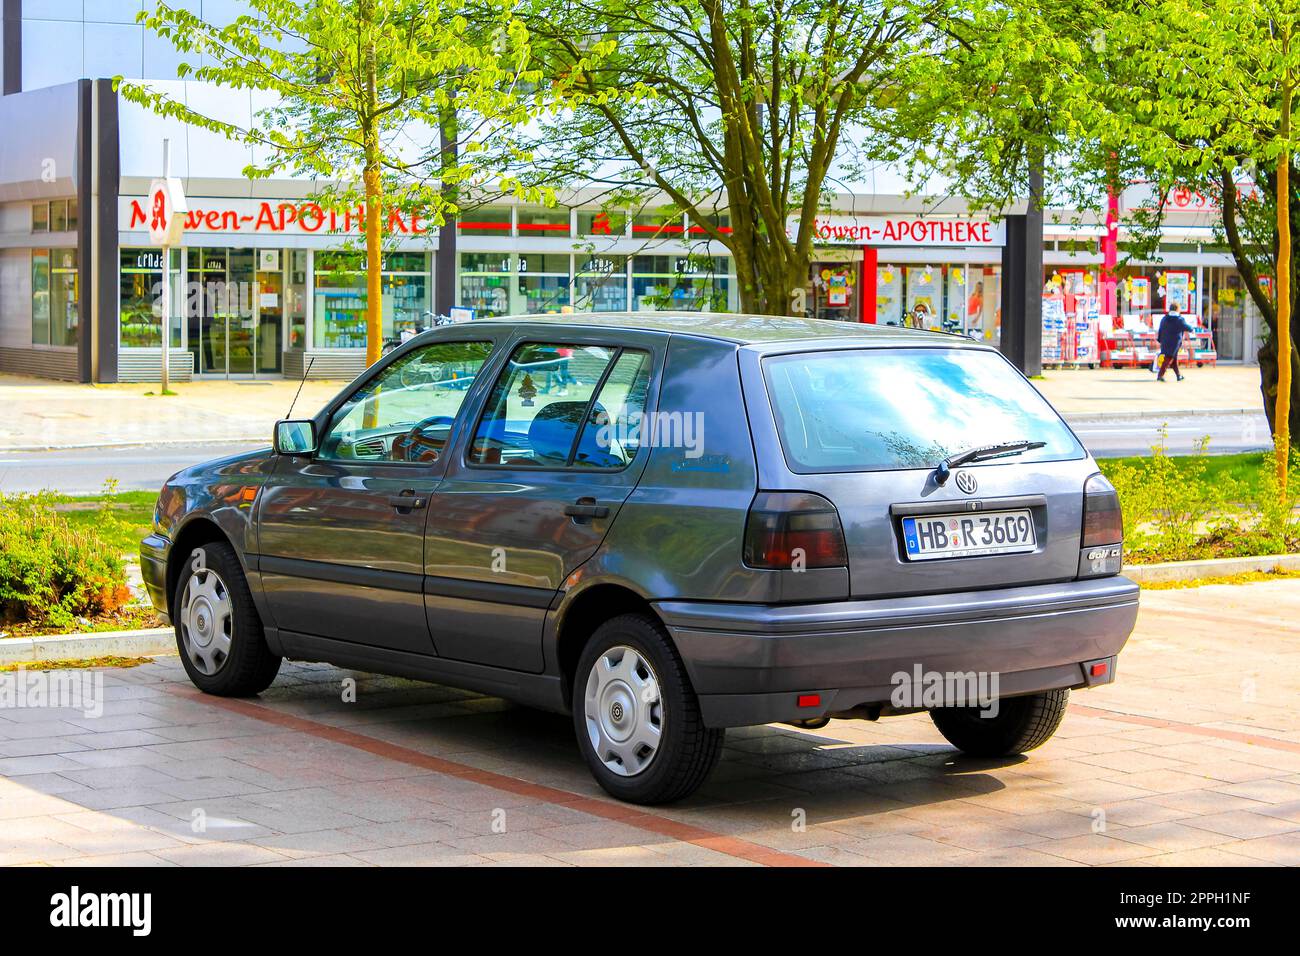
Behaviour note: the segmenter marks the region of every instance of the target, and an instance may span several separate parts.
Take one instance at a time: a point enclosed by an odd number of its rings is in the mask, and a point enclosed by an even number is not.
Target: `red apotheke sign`
[[[813,222],[813,243],[819,245],[831,245],[997,247],[1005,245],[1005,225],[987,219],[966,217],[947,217],[818,215]],[[799,219],[791,219],[786,228],[792,238],[797,234]]]
[[[310,201],[191,198],[183,220],[184,230],[203,233],[305,234],[359,233],[364,230],[365,208],[332,209]],[[128,230],[152,229],[151,221],[156,218],[156,210],[150,198],[121,197],[120,220]],[[425,235],[431,226],[421,213],[390,209],[384,218],[383,229],[391,234]]]

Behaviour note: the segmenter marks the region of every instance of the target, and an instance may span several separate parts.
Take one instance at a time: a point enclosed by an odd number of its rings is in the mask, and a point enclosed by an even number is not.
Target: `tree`
[[[1265,407],[1273,430],[1279,483],[1285,492],[1291,435],[1300,424],[1295,392],[1300,382],[1300,356],[1296,354],[1297,295],[1291,237],[1300,216],[1289,187],[1295,148],[1290,116],[1297,66],[1297,47],[1292,43],[1300,8],[1295,0],[1151,0],[1143,5],[1117,8],[1113,20],[1116,37],[1141,38],[1142,42],[1126,42],[1116,51],[1146,83],[1116,90],[1107,98],[1115,123],[1140,125],[1136,156],[1160,183],[1212,184],[1223,212],[1223,230],[1246,285],[1270,333],[1258,351]],[[1248,175],[1259,189],[1242,197],[1239,182]],[[1276,284],[1261,282],[1264,270],[1276,277]]]
[[[884,135],[888,101],[902,61],[921,52],[927,17],[938,16],[943,4],[921,0],[696,0],[674,4],[653,4],[637,0],[528,0],[519,6],[545,77],[573,84],[574,110],[552,118],[542,130],[552,149],[536,153],[533,171],[560,181],[604,185],[613,204],[661,196],[731,254],[745,311],[788,314],[793,290],[805,287],[812,255],[814,221],[828,185],[860,155],[868,130]],[[590,60],[595,43],[617,45],[601,48],[598,62]]]
[[[276,100],[247,127],[190,107],[146,82],[115,80],[123,97],[161,113],[254,145],[265,158],[244,168],[250,179],[292,174],[316,180],[324,200],[349,209],[361,198],[367,269],[367,364],[377,361],[382,346],[380,265],[386,211],[404,207],[420,211],[428,223],[438,226],[456,207],[449,191],[462,184],[496,188],[536,201],[550,194],[499,173],[507,163],[493,143],[512,128],[526,124],[563,91],[563,84],[552,84],[544,94],[535,91],[538,75],[531,66],[528,35],[509,0],[477,0],[472,23],[461,4],[432,0],[247,0],[250,12],[224,27],[208,23],[188,11],[162,3],[139,19],[189,57],[177,70],[180,78],[273,93]],[[438,131],[454,128],[459,139],[448,144]]]
[[[1155,256],[1167,195],[1180,186],[1220,199],[1222,235],[1269,332],[1258,351],[1264,407],[1273,431],[1282,482],[1291,434],[1300,426],[1300,361],[1295,350],[1297,291],[1289,237],[1300,223],[1300,209],[1286,183],[1293,173],[1294,146],[1289,114],[1297,57],[1291,41],[1298,5],[1295,0],[1013,0],[988,6],[975,1],[956,11],[943,24],[950,41],[942,58],[913,61],[908,83],[909,136],[927,147],[917,151],[914,178],[941,171],[975,205],[996,207],[1026,193],[1033,155],[1044,157],[1048,179],[1047,202],[1082,209],[1103,209],[1108,193],[1136,180],[1152,184],[1153,200],[1130,216],[1130,258]]]

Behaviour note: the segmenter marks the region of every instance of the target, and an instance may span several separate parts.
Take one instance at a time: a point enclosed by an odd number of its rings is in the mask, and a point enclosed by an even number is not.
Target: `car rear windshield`
[[[852,472],[934,467],[945,457],[975,447],[1010,441],[1042,441],[1045,445],[1004,461],[1027,462],[1081,458],[1083,449],[1056,413],[1031,385],[997,352],[964,348],[907,348],[903,349],[854,349],[770,356],[762,364],[786,460],[794,472]]]

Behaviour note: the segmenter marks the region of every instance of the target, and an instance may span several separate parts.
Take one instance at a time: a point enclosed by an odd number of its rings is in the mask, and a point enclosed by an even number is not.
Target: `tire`
[[[598,783],[613,797],[636,804],[660,804],[678,800],[697,790],[720,760],[726,730],[705,728],[697,699],[683,665],[662,625],[642,613],[620,615],[600,625],[582,652],[573,681],[572,704],[578,746]],[[635,746],[641,739],[653,740],[654,750],[647,755],[650,745]],[[599,661],[607,677],[598,676],[595,671]],[[620,758],[612,748],[618,747],[624,757]]]
[[[264,690],[274,681],[282,659],[272,653],[266,643],[263,627],[238,558],[232,547],[224,542],[212,542],[194,549],[186,558],[178,580],[172,605],[178,651],[187,674],[196,687],[208,694],[233,697],[253,696]]]
[[[1065,714],[1069,697],[1069,689],[1059,689],[1026,696],[1000,699],[997,716],[982,717],[980,708],[963,707],[939,708],[930,711],[931,718],[939,732],[954,746],[968,755],[983,757],[1000,757],[1022,754],[1043,744],[1055,733]]]

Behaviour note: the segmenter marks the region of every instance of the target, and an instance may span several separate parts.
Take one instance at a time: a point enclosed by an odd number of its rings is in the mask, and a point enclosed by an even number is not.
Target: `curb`
[[[1194,580],[1201,578],[1224,576],[1253,571],[1290,570],[1300,570],[1300,554],[1286,554],[1282,555],[1235,557],[1194,561],[1172,562],[1144,565],[1124,566],[1122,574],[1137,583],[1155,583]]]
[[[81,660],[109,656],[154,656],[176,654],[176,642],[174,629],[168,627],[75,635],[75,634],[52,635],[28,638],[0,638],[0,665],[19,664],[37,661]]]
[[[1213,417],[1235,417],[1259,415],[1264,417],[1264,410],[1260,407],[1229,408],[1155,409],[1149,411],[1139,410],[1118,410],[1111,412],[1060,412],[1067,422],[1079,424],[1091,424],[1115,421],[1124,421]]]
[[[153,439],[149,440],[97,443],[28,445],[22,446],[0,446],[0,454],[11,453],[28,453],[70,451],[93,449],[114,449],[183,446],[196,446],[230,444],[271,446],[265,435],[247,438],[229,437],[206,439],[187,438],[183,439]]]

